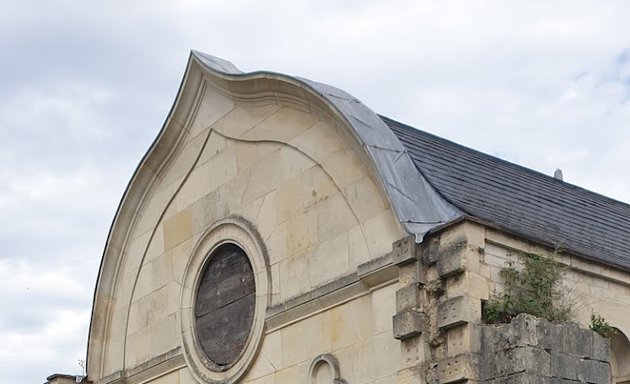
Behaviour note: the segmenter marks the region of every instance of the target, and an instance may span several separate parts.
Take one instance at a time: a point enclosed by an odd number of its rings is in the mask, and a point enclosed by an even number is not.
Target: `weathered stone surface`
[[[438,252],[439,253],[437,263],[438,274],[442,277],[445,277],[464,272],[466,268],[465,262],[466,264],[465,254],[467,247],[467,241],[462,241],[446,246],[442,246]]]
[[[556,325],[530,315],[519,315],[509,324],[498,326],[482,326],[481,357],[479,369],[481,379],[494,384],[515,383],[610,383],[609,347],[608,342],[590,330],[580,328],[575,325]],[[602,361],[594,359],[595,354]]]
[[[427,239],[421,244],[419,250],[416,252],[419,252],[419,257],[422,263],[426,265],[433,265],[437,263],[438,259],[439,248],[440,246],[438,238],[433,237],[428,239]]]
[[[435,297],[441,296],[445,291],[445,285],[443,281],[438,279],[430,281],[425,288],[429,294]]]
[[[426,275],[426,270],[422,264],[418,263],[411,263],[407,264],[398,266],[399,272],[399,281],[401,285],[408,285],[416,283],[426,284],[427,280]]]
[[[610,339],[602,337],[598,334],[594,333],[593,336],[593,340],[592,353],[591,358],[595,360],[606,362],[610,362],[610,356],[611,350],[610,343]]]
[[[484,347],[482,341],[482,327],[477,324],[464,324],[460,326],[448,329],[446,333],[447,349],[447,356],[453,356],[465,353],[482,353]]]
[[[456,356],[439,361],[437,365],[437,377],[440,384],[460,382],[470,379],[474,380],[478,379],[478,369],[477,369],[479,357],[473,354],[469,354],[465,355]]]
[[[609,364],[602,362],[594,360],[590,360],[582,359],[580,362],[578,374],[578,379],[580,382],[600,384],[607,384],[611,383],[611,372]]]
[[[534,373],[528,372],[524,372],[516,374],[510,376],[493,379],[481,382],[491,384],[552,384],[561,383],[554,378],[546,377],[541,376]],[[575,384],[575,382],[571,382],[571,383]]]
[[[559,352],[555,351],[551,351],[551,371],[554,377],[573,380],[578,380],[578,370],[580,366],[580,358],[576,356],[569,355]]]
[[[418,366],[414,366],[397,371],[396,379],[395,384],[413,384],[420,383],[422,375],[421,370]]]
[[[522,346],[506,350],[502,353],[496,353],[492,354],[484,353],[481,366],[481,377],[488,379],[502,377],[515,374],[521,372],[534,371],[541,375],[546,376],[550,376],[550,355],[544,350],[528,346]]]
[[[592,354],[593,336],[593,332],[586,329],[581,329],[575,325],[562,326],[565,333],[563,341],[563,349],[564,353],[582,357],[587,357]]]
[[[422,292],[422,284],[415,282],[398,290],[396,293],[396,309],[398,312],[403,311],[409,309],[413,309],[422,308],[421,302]]]
[[[479,301],[466,296],[460,296],[444,301],[438,305],[438,320],[437,324],[439,328],[447,328],[456,326],[468,322],[475,322],[480,320],[481,316],[481,309]]]
[[[404,265],[418,260],[416,253],[416,245],[414,236],[408,236],[393,243],[392,256],[392,260],[394,264],[399,265]]]
[[[418,310],[409,309],[398,313],[393,318],[393,334],[395,339],[404,340],[422,334],[428,330],[428,320],[426,314],[418,311]]]

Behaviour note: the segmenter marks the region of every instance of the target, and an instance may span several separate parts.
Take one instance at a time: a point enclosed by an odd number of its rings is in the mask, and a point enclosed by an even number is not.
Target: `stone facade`
[[[348,121],[321,98],[295,84],[271,76],[230,80],[208,73],[192,60],[178,99],[154,147],[143,160],[124,197],[109,237],[97,285],[88,348],[88,380],[95,383],[218,383],[279,384],[312,383],[385,384],[475,382],[501,383],[566,382],[610,383],[611,367],[616,379],[630,373],[624,353],[628,339],[613,340],[613,356],[608,358],[608,345],[590,332],[576,327],[562,328],[527,317],[501,327],[482,326],[482,303],[502,289],[499,271],[518,250],[549,255],[554,251],[465,218],[427,233],[420,244],[404,230],[394,208],[391,196],[361,139],[349,127]],[[195,297],[200,273],[210,253],[228,240],[247,253],[256,283],[255,311],[251,333],[236,362],[217,370],[199,351],[193,318]],[[604,316],[624,334],[630,334],[630,318],[618,308],[630,308],[630,274],[563,254],[559,260],[570,268],[565,282],[576,304],[576,322],[585,325],[592,310]]]

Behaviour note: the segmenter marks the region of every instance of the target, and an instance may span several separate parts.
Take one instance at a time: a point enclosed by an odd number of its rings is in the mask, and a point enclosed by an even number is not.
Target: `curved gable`
[[[88,350],[88,371],[92,380],[127,371],[157,356],[181,353],[183,328],[180,318],[183,294],[188,288],[185,275],[193,254],[210,229],[221,219],[235,218],[247,224],[260,240],[265,257],[260,268],[269,276],[268,305],[273,306],[354,271],[359,264],[384,255],[391,250],[391,243],[404,235],[404,230],[421,237],[427,230],[458,215],[458,211],[440,198],[420,175],[394,135],[375,114],[357,100],[339,90],[321,84],[271,73],[240,74],[231,63],[193,51],[176,101],[162,130],[136,171],[122,200],[110,232],[97,281]]]

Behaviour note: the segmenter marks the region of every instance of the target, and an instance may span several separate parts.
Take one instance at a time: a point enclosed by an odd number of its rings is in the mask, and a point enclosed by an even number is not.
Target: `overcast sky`
[[[95,280],[109,226],[130,176],[162,125],[175,96],[192,48],[230,60],[244,72],[265,69],[304,77],[337,86],[356,96],[377,112],[460,143],[551,175],[556,168],[562,168],[566,181],[630,203],[630,1],[367,1],[199,1],[195,0],[73,1],[0,0],[0,383],[41,383],[53,372],[80,374],[78,359],[85,359],[87,335]]]

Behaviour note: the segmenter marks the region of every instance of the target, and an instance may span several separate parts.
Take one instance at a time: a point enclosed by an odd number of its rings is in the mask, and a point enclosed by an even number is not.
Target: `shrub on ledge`
[[[508,261],[500,274],[504,281],[504,289],[502,293],[496,295],[485,304],[484,315],[487,323],[508,323],[517,315],[523,313],[529,314],[546,319],[554,323],[562,323],[569,322],[572,318],[572,305],[567,299],[567,293],[561,284],[564,273],[563,266],[556,261],[554,257],[545,257],[541,255],[528,253],[519,253],[518,257],[524,267],[517,269],[513,261]]]

